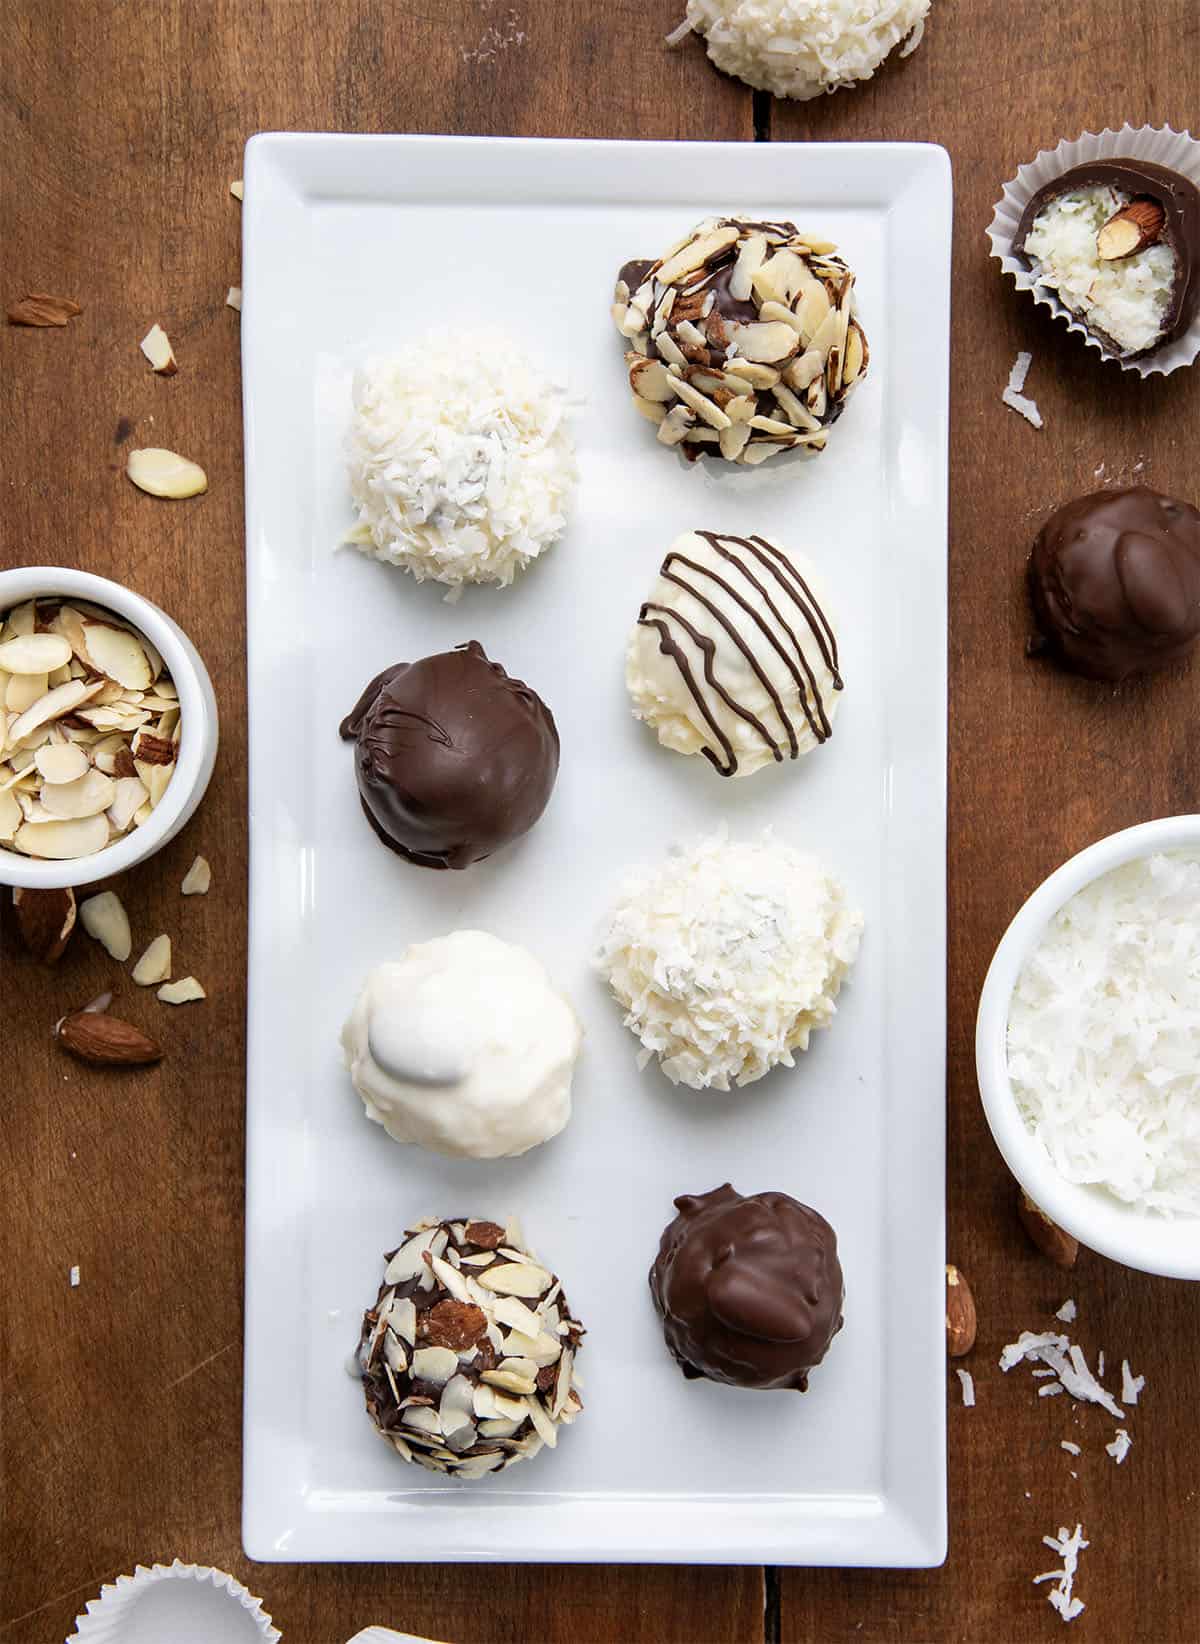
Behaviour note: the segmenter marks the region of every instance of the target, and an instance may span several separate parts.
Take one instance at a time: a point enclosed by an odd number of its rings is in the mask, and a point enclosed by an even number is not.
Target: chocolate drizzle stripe
[[[810,587],[783,552],[761,537],[745,538],[703,531],[694,533],[751,586],[796,652],[794,659],[763,614],[716,570],[678,552],[668,553],[659,574],[694,599],[723,630],[749,666],[770,699],[787,737],[790,758],[799,757],[797,731],[780,695],[737,627],[704,591],[671,567],[682,566],[719,587],[753,622],[792,675],[809,730],[819,745],[829,739],[833,731],[811,661],[803,643],[751,563],[756,560],[802,615],[837,691],[843,688],[833,630]],[[716,643],[702,634],[677,611],[649,603],[642,607],[638,623],[658,630],[661,651],[674,661],[692,698],[723,752],[723,762],[709,746],[701,749],[721,775],[732,776],[739,765],[730,739],[724,734],[686,656],[669,631],[668,622],[674,620],[698,648],[704,660],[704,678],[714,694],[737,717],[752,727],[777,762],[784,757],[779,745],[759,717],[732,697],[715,676]],[[661,620],[648,620],[650,611],[659,613]]]
[[[700,711],[724,753],[726,764],[722,764],[714,750],[705,745],[701,750],[722,776],[731,776],[738,768],[733,746],[714,717],[697,682],[688,660],[671,635],[665,619],[674,620],[689,635],[703,657],[705,679],[715,692],[737,716],[749,718],[718,682],[712,670],[716,644],[676,612],[667,607],[648,602],[642,606],[638,620],[640,625],[654,628],[660,634],[660,650],[674,661]],[[783,759],[780,751],[771,742],[777,760]],[[658,613],[657,619],[647,617],[650,612]]]

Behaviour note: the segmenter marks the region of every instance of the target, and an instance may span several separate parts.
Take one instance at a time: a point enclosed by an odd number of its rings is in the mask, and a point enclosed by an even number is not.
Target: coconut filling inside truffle
[[[1038,214],[1023,243],[1040,284],[1055,290],[1063,303],[1093,330],[1112,342],[1121,354],[1136,354],[1153,346],[1163,334],[1175,279],[1175,254],[1169,245],[1159,242],[1123,259],[1101,260],[1096,242],[1100,229],[1131,200],[1131,195],[1107,185],[1095,185],[1051,199]]]

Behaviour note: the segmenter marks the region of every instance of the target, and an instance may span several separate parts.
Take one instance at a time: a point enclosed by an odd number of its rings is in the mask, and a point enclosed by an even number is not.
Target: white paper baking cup
[[[406,1633],[398,1632],[382,1626],[370,1626],[355,1635],[347,1644],[437,1644],[437,1642]]]
[[[1118,131],[1107,129],[1098,134],[1087,132],[1074,141],[1062,140],[1054,150],[1041,150],[1034,161],[1023,165],[1005,187],[987,231],[993,255],[1005,273],[1012,275],[1018,289],[1032,292],[1036,302],[1047,308],[1101,356],[1144,378],[1156,373],[1166,375],[1193,362],[1200,351],[1200,314],[1186,332],[1148,355],[1128,360],[1109,351],[1049,288],[1039,285],[1033,273],[1013,251],[1013,242],[1026,205],[1038,190],[1076,166],[1104,159],[1131,158],[1152,162],[1184,175],[1200,188],[1200,143],[1186,131],[1179,133],[1168,126],[1132,128],[1128,123]]]
[[[89,1602],[67,1644],[175,1644],[272,1644],[282,1637],[257,1598],[225,1571],[185,1564],[177,1559],[171,1566],[136,1567],[134,1575],[121,1575],[115,1583],[104,1585],[98,1598]]]

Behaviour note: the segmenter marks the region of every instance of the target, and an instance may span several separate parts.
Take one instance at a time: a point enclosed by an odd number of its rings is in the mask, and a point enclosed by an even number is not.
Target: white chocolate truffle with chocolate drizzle
[[[648,599],[642,606],[627,648],[626,679],[636,717],[651,725],[663,745],[686,754],[702,753],[722,776],[745,776],[770,764],[797,758],[829,740],[843,689],[836,634],[818,576],[806,559],[759,536],[736,536],[703,530],[684,533],[670,547]]]

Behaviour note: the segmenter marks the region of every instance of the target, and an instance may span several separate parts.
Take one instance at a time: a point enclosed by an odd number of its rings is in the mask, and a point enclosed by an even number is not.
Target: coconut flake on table
[[[900,56],[907,56],[920,45],[931,0],[688,0],[686,19],[666,37],[668,45],[676,45],[693,31],[705,36],[709,58],[718,69],[779,97],[806,100],[869,80],[891,51],[902,45]]]
[[[1128,1360],[1122,1360],[1122,1389],[1121,1398],[1123,1403],[1136,1406],[1141,1392],[1144,1388],[1146,1379],[1144,1376],[1134,1376],[1131,1371]]]
[[[1062,1567],[1033,1577],[1033,1585],[1052,1580],[1056,1585],[1047,1595],[1048,1601],[1056,1610],[1064,1622],[1072,1621],[1085,1609],[1084,1603],[1073,1596],[1074,1579],[1077,1572],[1079,1553],[1090,1545],[1083,1537],[1082,1526],[1077,1524],[1073,1534],[1065,1527],[1060,1527],[1057,1537],[1043,1536],[1043,1543],[1062,1558]]]
[[[1132,1446],[1132,1441],[1126,1429],[1118,1427],[1112,1442],[1105,1446],[1106,1451],[1119,1466],[1125,1460]]]
[[[962,1404],[966,1407],[974,1407],[976,1402],[973,1377],[968,1371],[962,1368],[957,1368],[956,1372],[961,1384]]]
[[[1077,1308],[1074,1299],[1068,1298],[1056,1312],[1055,1317],[1066,1324],[1074,1322],[1077,1316]]]
[[[483,583],[506,586],[561,535],[576,474],[574,451],[566,424],[567,397],[504,337],[488,334],[432,336],[389,357],[373,359],[355,373],[353,387],[353,417],[346,444],[351,489],[359,520],[345,541],[371,556],[447,586],[454,601],[466,584]]]
[[[999,1363],[1001,1370],[1006,1373],[1021,1362],[1036,1361],[1048,1366],[1058,1379],[1056,1383],[1046,1382],[1039,1389],[1039,1396],[1050,1396],[1059,1385],[1075,1399],[1100,1405],[1117,1419],[1124,1419],[1125,1413],[1090,1371],[1081,1348],[1072,1344],[1066,1336],[1053,1333],[1022,1332],[1017,1341],[1003,1347]]]
[[[1043,420],[1036,402],[1022,393],[1033,355],[1027,351],[1021,351],[1017,355],[1010,372],[1008,383],[1002,393],[1002,401],[1021,415],[1036,429],[1043,428]]]
[[[1081,1453],[1081,1447],[1077,1444],[1068,1440],[1062,1440],[1060,1443],[1060,1448],[1073,1456],[1079,1456]]]
[[[1020,974],[1009,1009],[1008,1072],[1019,1112],[1061,1176],[1070,1182],[1102,1185],[1127,1204],[1166,1215],[1200,1215],[1200,862],[1190,853],[1159,854],[1121,866],[1085,887],[1053,918]]]
[[[1106,184],[1094,184],[1051,199],[1042,207],[1025,237],[1024,249],[1039,285],[1046,286],[1092,330],[1111,342],[1123,356],[1149,350],[1162,336],[1174,288],[1176,268],[1175,252],[1163,240],[1125,257],[1106,260],[1099,255],[1098,234],[1105,224],[1131,201],[1132,195]]]

